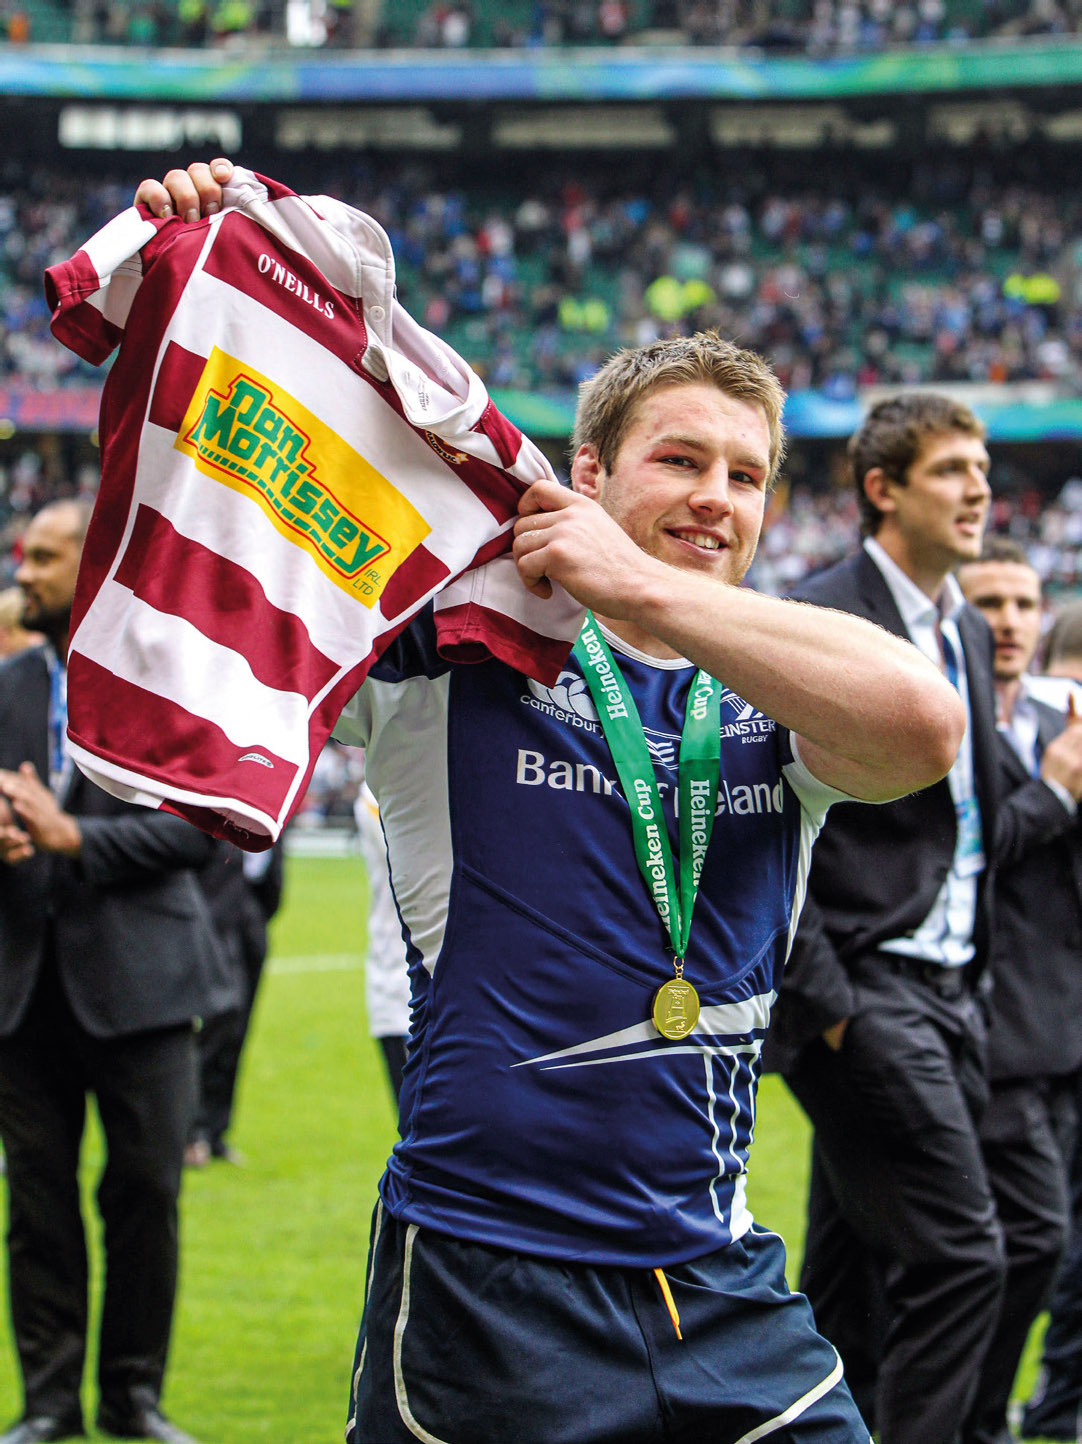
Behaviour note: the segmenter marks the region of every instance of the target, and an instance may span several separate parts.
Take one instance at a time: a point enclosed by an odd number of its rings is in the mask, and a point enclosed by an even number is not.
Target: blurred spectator
[[[919,161],[889,177],[870,165],[810,186],[803,161],[778,157],[766,174],[704,179],[694,189],[673,191],[668,178],[551,169],[502,192],[483,180],[454,190],[433,170],[366,163],[351,175],[304,175],[306,188],[334,193],[374,215],[389,230],[410,307],[476,365],[490,384],[542,391],[573,386],[616,347],[710,326],[769,356],[787,390],[817,389],[846,400],[864,386],[1041,380],[1067,396],[1082,389],[1082,212],[1069,178],[1028,167],[998,181],[980,159],[945,167],[940,159]],[[90,379],[90,367],[52,341],[40,273],[125,204],[131,188],[113,181],[90,184],[42,171],[0,195],[0,376],[41,390]],[[253,23],[254,0],[185,0],[187,22],[226,37]],[[426,13],[447,47],[460,44],[471,13],[441,0]]]
[[[41,633],[28,630],[22,625],[24,600],[22,590],[13,586],[0,592],[0,660],[33,646],[40,645],[45,639]]]
[[[199,1091],[191,1135],[185,1153],[185,1165],[201,1167],[212,1158],[238,1163],[242,1160],[228,1140],[240,1062],[268,949],[267,926],[280,905],[283,885],[284,845],[281,839],[272,848],[260,853],[246,853],[229,842],[216,841],[214,856],[198,875],[225,962],[226,974],[217,1007],[206,1010],[199,1036]]]
[[[720,46],[816,56],[873,52],[883,48],[948,43],[955,45],[996,36],[1022,43],[1029,37],[1076,35],[1082,27],[1079,0],[895,0],[536,0],[535,4],[496,5],[493,0],[436,0],[430,4],[384,4],[376,42],[383,46],[421,48],[510,47],[609,45],[662,39],[667,45]],[[272,24],[245,5],[243,26],[218,31],[190,23],[191,0],[159,0],[152,5],[129,5],[127,0],[102,0],[77,9],[80,33],[67,38],[113,43],[201,45],[224,34],[272,33],[295,43],[313,44],[313,28],[305,27],[305,40],[295,42],[283,4],[268,8]],[[0,10],[0,24],[9,42],[24,43],[30,36],[29,12],[16,3]],[[341,44],[344,29],[332,16],[314,43]]]

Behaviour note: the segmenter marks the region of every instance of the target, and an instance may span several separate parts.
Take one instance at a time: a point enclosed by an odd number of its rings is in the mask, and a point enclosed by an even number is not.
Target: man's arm
[[[818,1034],[834,1050],[840,1048],[848,1021],[855,1008],[853,985],[826,932],[821,912],[810,894],[804,902],[797,931],[785,969],[771,1024],[776,1039],[783,1047],[797,1051]]]
[[[19,824],[5,798],[0,793],[0,863],[13,866],[25,861],[34,854],[34,848],[29,834]]]
[[[204,865],[213,849],[213,840],[179,817],[147,808],[134,808],[114,816],[77,816],[64,811],[50,789],[41,782],[32,764],[24,763],[17,772],[0,770],[0,793],[16,824],[9,830],[25,837],[21,855],[16,855],[17,841],[4,855],[4,828],[0,825],[0,859],[14,864],[35,852],[57,854],[77,860],[82,874],[94,885],[105,886],[142,880],[153,874]]]
[[[596,502],[553,483],[536,483],[522,497],[513,550],[525,585],[543,593],[549,579],[561,582],[576,599],[609,618],[631,621],[717,678],[795,735],[800,757],[818,779],[858,799],[882,802],[925,787],[944,777],[953,762],[965,728],[965,709],[955,690],[917,648],[859,617],[760,594],[665,564],[643,552]]]
[[[1040,776],[1016,788],[1002,800],[997,810],[994,846],[994,860],[998,866],[1010,866],[1020,861],[1033,848],[1074,830],[1079,826],[1078,804],[1082,797],[1082,720],[1072,715],[1064,731],[1049,741],[1041,759]],[[1074,811],[1067,806],[1061,794],[1066,794],[1076,805]]]

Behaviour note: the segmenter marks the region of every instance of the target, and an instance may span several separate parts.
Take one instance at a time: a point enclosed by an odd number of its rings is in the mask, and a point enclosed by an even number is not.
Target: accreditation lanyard
[[[652,1019],[664,1037],[677,1040],[691,1032],[698,1018],[699,1002],[694,988],[682,975],[701,872],[714,822],[720,767],[720,705],[724,687],[702,669],[696,672],[688,698],[678,763],[679,876],[672,854],[654,769],[637,706],[597,622],[589,611],[574,650],[588,685],[629,808],[634,849],[638,866],[669,937],[674,956],[675,978],[662,985],[655,998]]]
[[[68,761],[65,740],[67,725],[67,704],[65,671],[57,656],[50,647],[48,657],[50,691],[48,720],[49,738],[49,778],[50,788],[57,797],[61,796],[67,779]]]
[[[968,793],[964,798],[954,798],[957,828],[956,847],[953,867],[959,878],[973,877],[985,868],[981,811],[976,793],[971,763],[966,774]],[[952,686],[961,694],[961,679],[958,659],[954,646],[938,622],[935,628],[942,653],[945,673]]]

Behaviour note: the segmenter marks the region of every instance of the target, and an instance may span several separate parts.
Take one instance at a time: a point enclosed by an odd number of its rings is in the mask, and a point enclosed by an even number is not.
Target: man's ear
[[[594,500],[599,500],[604,469],[594,445],[583,443],[571,462],[571,481],[573,490]]]
[[[865,475],[863,485],[864,494],[876,510],[882,515],[890,514],[897,509],[892,490],[896,484],[881,467],[873,467]]]

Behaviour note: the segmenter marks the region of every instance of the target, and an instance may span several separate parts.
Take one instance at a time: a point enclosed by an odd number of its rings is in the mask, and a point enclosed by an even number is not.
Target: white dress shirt
[[[911,934],[880,943],[881,950],[952,967],[964,966],[975,954],[973,939],[977,902],[977,880],[985,865],[974,781],[971,714],[964,653],[956,619],[966,603],[954,575],[947,575],[937,601],[933,601],[911,580],[874,539],[867,538],[864,547],[881,572],[897,606],[911,641],[939,668],[947,671],[959,692],[966,710],[966,728],[959,752],[947,778],[959,822],[953,864],[926,918]],[[952,666],[945,667],[937,633],[937,622]]]

